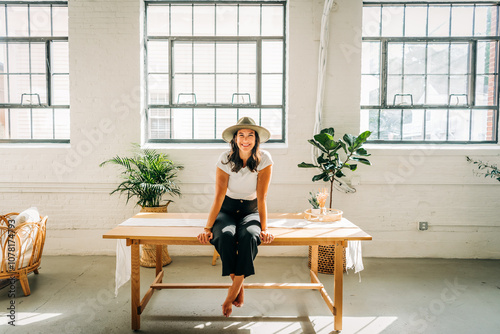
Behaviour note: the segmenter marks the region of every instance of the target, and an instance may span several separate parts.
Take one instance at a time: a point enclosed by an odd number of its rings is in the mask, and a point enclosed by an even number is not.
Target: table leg
[[[315,246],[310,246],[311,248],[311,268],[310,268],[312,272],[317,275],[318,273],[318,256],[319,246],[317,245],[313,245]],[[312,283],[316,283],[312,280],[311,281]]]
[[[160,245],[156,245],[156,274],[155,278],[162,270],[162,257],[163,245],[159,244]],[[160,279],[159,283],[163,282]]]
[[[335,251],[334,268],[334,308],[335,312],[334,323],[334,328],[337,332],[342,330],[343,303],[343,259],[344,249],[346,246],[347,241],[335,241],[335,246],[334,253]]]
[[[139,311],[140,301],[140,260],[139,249],[140,245],[138,240],[133,240],[131,246],[131,310],[132,330],[140,330],[140,315]]]

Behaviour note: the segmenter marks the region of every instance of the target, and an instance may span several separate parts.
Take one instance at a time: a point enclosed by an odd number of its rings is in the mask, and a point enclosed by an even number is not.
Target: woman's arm
[[[257,184],[257,201],[260,220],[262,232],[261,234],[261,238],[264,243],[270,243],[275,238],[267,230],[267,206],[266,202],[267,198],[267,194],[271,178],[272,172],[272,165],[270,165],[260,171],[258,175]]]
[[[229,180],[229,175],[217,167],[216,170],[215,195],[208,217],[206,225],[204,232],[198,235],[198,240],[202,243],[208,243],[213,236],[211,232],[211,229],[220,210],[226,194]]]

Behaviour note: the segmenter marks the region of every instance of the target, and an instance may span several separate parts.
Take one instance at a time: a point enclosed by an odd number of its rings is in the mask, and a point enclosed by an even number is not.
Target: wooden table
[[[312,254],[310,275],[311,283],[250,283],[244,284],[245,289],[311,289],[318,290],[334,317],[334,329],[338,331],[342,330],[343,274],[343,254],[349,240],[369,240],[373,238],[358,227],[352,228],[341,227],[337,228],[270,228],[271,233],[275,236],[275,240],[270,244],[261,244],[261,246],[312,246]],[[131,310],[132,330],[140,330],[140,317],[155,290],[164,289],[228,289],[231,284],[193,283],[162,283],[164,272],[161,265],[161,245],[200,245],[196,237],[201,231],[202,227],[184,227],[118,226],[102,236],[106,239],[126,239],[127,246],[131,246]],[[156,277],[141,301],[140,296],[140,285],[139,244],[156,244]],[[317,275],[318,261],[318,245],[335,245],[334,286],[334,299],[332,300]],[[207,217],[206,213],[185,214],[177,213],[164,213],[152,214],[138,214],[133,218],[188,219],[202,219]],[[269,218],[303,219],[303,213],[298,214],[268,214]]]

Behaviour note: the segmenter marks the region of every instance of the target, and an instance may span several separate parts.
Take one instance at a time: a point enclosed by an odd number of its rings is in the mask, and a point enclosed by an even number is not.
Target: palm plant
[[[163,153],[159,153],[152,149],[140,149],[139,144],[134,144],[136,151],[133,157],[123,157],[117,156],[101,163],[100,166],[110,163],[122,166],[124,169],[121,174],[124,181],[114,190],[110,194],[117,192],[127,194],[127,204],[133,196],[138,197],[137,205],[144,207],[157,207],[161,205],[163,195],[167,194],[180,196],[181,192],[175,181],[177,175],[177,171],[183,169],[182,165],[176,164]],[[167,200],[166,205],[173,201]]]

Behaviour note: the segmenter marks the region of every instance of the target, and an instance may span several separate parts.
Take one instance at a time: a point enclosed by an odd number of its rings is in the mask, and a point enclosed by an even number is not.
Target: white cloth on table
[[[126,247],[126,240],[122,239],[117,241],[116,255],[115,296],[117,296],[119,288],[130,280],[131,274],[131,247]],[[291,219],[282,218],[278,219],[268,219],[268,227],[299,228],[333,228],[331,227],[354,228],[358,227],[343,217],[340,221],[330,222],[312,222],[305,219]],[[206,219],[171,219],[149,218],[130,218],[118,225],[121,226],[157,227],[178,226],[190,226],[201,227],[205,226]],[[346,249],[346,266],[349,270],[354,268],[356,274],[363,269],[361,243],[360,241],[348,241],[348,246]]]

